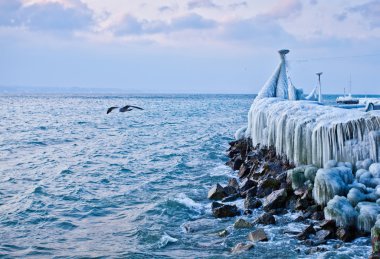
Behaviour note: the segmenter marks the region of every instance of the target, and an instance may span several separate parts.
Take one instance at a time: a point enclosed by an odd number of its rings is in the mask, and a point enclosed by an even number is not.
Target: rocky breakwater
[[[380,217],[375,226],[380,209],[380,164],[369,159],[352,164],[347,162],[328,161],[322,169],[312,165],[305,165],[296,167],[283,156],[276,154],[274,147],[252,146],[250,139],[245,139],[231,142],[228,154],[229,160],[226,164],[238,173],[236,178],[231,178],[225,186],[217,184],[209,191],[208,198],[215,201],[212,204],[212,212],[215,217],[239,217],[234,224],[234,228],[248,228],[247,239],[244,243],[239,243],[231,250],[236,253],[252,249],[255,242],[266,242],[269,238],[259,225],[276,224],[276,217],[289,212],[298,212],[299,216],[293,220],[307,225],[301,232],[290,233],[293,237],[306,246],[311,247],[305,253],[321,252],[327,248],[321,246],[331,239],[339,239],[345,242],[350,242],[358,237],[369,236],[372,231],[373,258],[380,258]],[[261,210],[264,212],[259,216],[251,219],[249,215],[255,215],[254,210]],[[238,207],[234,202],[238,203],[239,199],[244,199],[244,209]],[[222,236],[228,235],[227,231],[224,231]],[[251,228],[257,228],[252,233]]]

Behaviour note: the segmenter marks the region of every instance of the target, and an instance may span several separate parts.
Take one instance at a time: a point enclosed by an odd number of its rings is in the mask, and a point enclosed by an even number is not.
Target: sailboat
[[[350,91],[348,95],[345,94],[345,88],[344,90],[344,94],[343,96],[339,96],[336,100],[337,103],[340,104],[358,104],[360,99],[352,97],[351,90],[351,74],[350,76],[349,84],[350,90]]]

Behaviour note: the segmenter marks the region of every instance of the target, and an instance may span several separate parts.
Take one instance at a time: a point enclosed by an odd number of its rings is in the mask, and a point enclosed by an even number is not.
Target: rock
[[[222,202],[231,202],[237,200],[239,197],[240,199],[240,194],[238,193],[234,194],[233,194],[227,197],[222,199]]]
[[[218,235],[220,237],[224,237],[228,236],[229,232],[227,230],[223,230],[219,232]]]
[[[224,191],[227,196],[228,196],[238,193],[237,191],[238,190],[231,186],[227,186],[223,188]]]
[[[228,186],[230,186],[236,189],[237,190],[239,190],[239,184],[236,178],[230,178],[228,182]]]
[[[332,232],[333,233],[337,232],[336,231],[336,224],[335,220],[324,220],[324,221],[320,223],[320,227],[324,230],[328,230]]]
[[[340,227],[336,232],[336,237],[344,242],[349,242],[355,239],[355,229],[346,227]]]
[[[316,232],[316,238],[319,240],[325,240],[329,239],[333,237],[333,232],[329,230],[320,230]]]
[[[306,219],[302,216],[298,216],[298,217],[294,219],[294,222],[301,222],[305,220]]]
[[[224,188],[219,184],[217,184],[209,190],[208,195],[208,199],[216,200],[220,200],[227,196],[227,195],[224,190]]]
[[[260,181],[259,182],[257,186],[257,197],[262,198],[268,195],[279,188],[281,184],[282,183],[278,180],[274,178],[267,178],[267,179]]]
[[[264,213],[260,215],[254,222],[254,224],[261,224],[266,225],[275,224],[276,222],[275,217],[271,214],[268,213]]]
[[[370,258],[380,258],[380,220],[377,220],[375,224],[371,230],[371,237],[372,253]]]
[[[223,205],[212,209],[213,215],[218,218],[231,217],[237,216],[241,214],[236,206],[237,205],[231,205],[221,204]]]
[[[244,203],[244,207],[247,209],[255,209],[260,207],[261,205],[262,207],[262,203],[259,199],[249,196],[251,195],[247,195],[247,197],[245,199]]]
[[[248,176],[250,172],[251,168],[246,164],[244,163],[240,166],[238,176],[241,180],[242,179]]]
[[[248,179],[249,180],[245,181],[240,189],[240,192],[243,193],[247,192],[247,191],[256,186],[257,186],[257,183],[255,181]]]
[[[297,210],[304,210],[308,208],[310,204],[311,203],[309,199],[300,198],[296,201],[295,208]]]
[[[314,220],[324,220],[324,213],[321,211],[317,211],[315,212],[311,215],[311,219]]]
[[[263,241],[261,242],[268,241],[268,238],[264,230],[262,229],[258,229],[254,231],[250,233],[249,232],[248,239],[253,242],[258,242]]]
[[[318,253],[327,251],[327,248],[323,247],[319,247],[319,246],[317,247],[313,247],[305,251],[305,254],[309,255],[310,254]]]
[[[304,240],[308,238],[310,236],[308,235],[315,234],[316,232],[313,226],[313,225],[310,225],[306,228],[300,233],[295,237],[300,240]]]
[[[233,248],[232,249],[231,253],[234,254],[238,254],[249,250],[253,248],[254,246],[253,244],[249,243],[248,244],[244,243],[239,243]]]
[[[196,220],[187,222],[182,225],[182,226],[187,233],[193,233],[202,231],[206,230],[210,230],[215,229],[217,222],[213,219],[198,219]]]
[[[358,189],[356,188],[351,188],[347,195],[347,199],[349,200],[352,205],[352,206],[356,206],[359,202],[367,200],[366,199],[366,194],[365,194]]]
[[[374,162],[373,161],[372,159],[365,159],[362,163],[362,168],[366,170],[369,170],[370,165]]]
[[[232,165],[232,169],[235,170],[239,170],[242,164],[243,164],[243,160],[241,156],[242,155],[238,155],[234,160]]]
[[[356,212],[349,201],[344,197],[339,196],[335,196],[333,199],[328,202],[326,207],[324,209],[324,214],[326,219],[331,220],[335,220],[337,226],[344,227],[354,226],[356,222],[357,216],[358,213]]]
[[[217,202],[212,202],[211,207],[212,211],[213,210],[224,205],[224,204]]]
[[[253,227],[252,223],[249,222],[241,218],[237,220],[234,224],[234,228],[240,229],[243,228],[249,228]]]
[[[281,189],[271,193],[269,196],[267,196],[264,202],[263,207],[265,211],[269,211],[273,209],[276,209],[281,208],[285,205],[287,198],[287,193],[285,189]]]

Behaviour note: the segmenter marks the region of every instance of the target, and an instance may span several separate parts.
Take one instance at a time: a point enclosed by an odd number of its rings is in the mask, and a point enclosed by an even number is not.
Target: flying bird
[[[124,112],[131,111],[135,108],[136,109],[143,110],[143,108],[137,106],[127,105],[119,109],[119,112]],[[115,109],[120,108],[118,107],[115,106],[108,108],[107,113],[108,114],[114,110]]]

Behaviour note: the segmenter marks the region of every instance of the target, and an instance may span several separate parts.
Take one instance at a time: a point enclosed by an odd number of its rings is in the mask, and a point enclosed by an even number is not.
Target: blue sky
[[[87,87],[92,88],[122,88],[130,92],[163,93],[257,93],[279,61],[276,51],[282,48],[289,48],[290,73],[294,84],[308,93],[316,85],[315,72],[323,71],[323,86],[326,93],[341,93],[348,83],[351,73],[353,93],[380,94],[380,81],[378,77],[380,70],[380,1],[376,0],[228,0],[154,0],[0,0],[0,85],[7,86]]]

